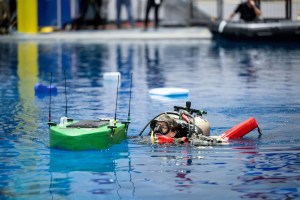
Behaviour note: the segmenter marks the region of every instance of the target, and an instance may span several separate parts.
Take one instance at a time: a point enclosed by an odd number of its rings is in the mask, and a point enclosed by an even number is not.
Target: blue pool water
[[[300,199],[300,147],[299,143],[300,117],[300,47],[292,44],[267,44],[219,43],[209,40],[154,41],[90,42],[65,43],[52,41],[38,42],[0,42],[0,98],[1,102],[0,119],[0,199],[159,199],[239,199]],[[211,126],[211,135],[218,135],[251,116],[255,117],[264,134],[260,137],[255,130],[242,139],[231,141],[229,145],[208,147],[174,146],[169,147],[146,144],[133,139],[129,139],[107,150],[99,151],[67,152],[48,148],[49,136],[47,124],[49,104],[49,96],[34,94],[34,85],[39,82],[46,85],[50,83],[50,72],[53,72],[53,82],[58,88],[57,94],[52,97],[52,119],[56,122],[65,114],[64,69],[66,71],[68,102],[68,115],[75,119],[89,119],[101,117],[114,117],[116,92],[116,83],[103,79],[103,73],[117,71],[121,72],[121,83],[118,100],[117,119],[127,119],[130,85],[130,74],[133,73],[133,81],[131,107],[131,123],[129,129],[129,136],[138,135],[140,131],[149,120],[159,113],[172,110],[174,105],[183,106],[188,99],[194,108],[206,110]],[[159,99],[150,97],[147,91],[157,87],[177,87],[190,89],[188,98]]]

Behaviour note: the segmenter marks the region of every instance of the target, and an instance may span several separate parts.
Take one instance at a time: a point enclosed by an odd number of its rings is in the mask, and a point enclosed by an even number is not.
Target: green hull
[[[91,150],[106,149],[110,147],[114,144],[119,143],[127,138],[127,132],[126,125],[121,123],[116,123],[116,128],[112,129],[105,125],[98,127],[89,128],[67,127],[69,125],[77,122],[72,122],[67,124],[67,126],[61,126],[59,125],[50,127],[50,148],[79,151],[80,150]]]

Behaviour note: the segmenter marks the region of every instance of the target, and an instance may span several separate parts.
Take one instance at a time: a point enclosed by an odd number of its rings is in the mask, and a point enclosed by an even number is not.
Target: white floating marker
[[[149,91],[149,95],[154,96],[159,96],[170,97],[174,98],[187,97],[189,93],[189,89],[179,88],[168,87],[170,88],[165,87],[167,88],[156,88],[152,89]]]
[[[121,73],[119,72],[106,72],[104,73],[103,74],[103,79],[105,84],[108,85],[113,84],[117,84],[118,80],[118,75],[120,80],[121,80]],[[121,84],[120,85],[121,81],[119,81],[119,88]]]

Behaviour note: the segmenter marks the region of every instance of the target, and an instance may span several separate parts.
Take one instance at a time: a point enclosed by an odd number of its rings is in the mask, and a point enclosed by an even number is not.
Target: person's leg
[[[80,15],[77,22],[78,24],[77,23],[77,28],[75,29],[81,29],[82,25],[83,25],[85,16],[87,12],[89,4],[89,1],[83,0],[81,0],[80,5]]]
[[[149,17],[149,13],[152,6],[152,1],[150,0],[147,1],[146,9],[145,18],[144,25],[144,29],[147,30],[148,26]]]
[[[125,4],[127,9],[128,21],[133,29],[134,26],[134,20],[132,15],[132,11],[131,0],[125,0]]]
[[[117,28],[121,28],[121,22],[120,18],[121,12],[121,8],[122,0],[116,0],[116,22]]]
[[[101,10],[102,0],[95,0],[97,1],[92,1],[91,4],[93,8],[94,12],[94,19],[93,21],[94,29],[97,29],[99,24],[103,24],[101,22]]]
[[[160,5],[155,5],[155,29],[157,29],[159,25],[159,9]]]
[[[17,7],[16,9],[17,4],[16,6],[16,0],[10,0],[9,2],[10,18],[10,24],[13,28],[16,24],[16,13],[17,15],[16,11]]]
[[[101,21],[103,29],[106,29],[107,22],[108,10],[108,1],[110,0],[102,0],[101,9],[100,8],[101,12]]]

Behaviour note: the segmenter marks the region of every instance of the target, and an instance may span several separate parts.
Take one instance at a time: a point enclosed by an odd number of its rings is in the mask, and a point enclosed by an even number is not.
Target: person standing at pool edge
[[[254,0],[246,0],[246,2],[240,3],[237,7],[234,12],[230,14],[229,19],[229,21],[231,21],[235,15],[235,14],[240,13],[240,19],[246,22],[249,22],[257,20],[257,18],[261,15],[261,11],[259,6],[256,4]]]
[[[121,20],[121,11],[122,5],[125,5],[127,10],[128,20],[128,21],[132,28],[136,27],[135,26],[134,17],[133,19],[132,13],[132,9],[131,0],[116,0],[116,24],[118,29],[120,29],[122,25]]]
[[[159,8],[162,3],[163,0],[148,0],[147,3],[146,8],[146,12],[144,24],[144,30],[147,30],[148,28],[149,17],[149,13],[151,8],[154,7],[155,10],[154,11],[155,25],[155,29],[157,29],[159,24]]]

